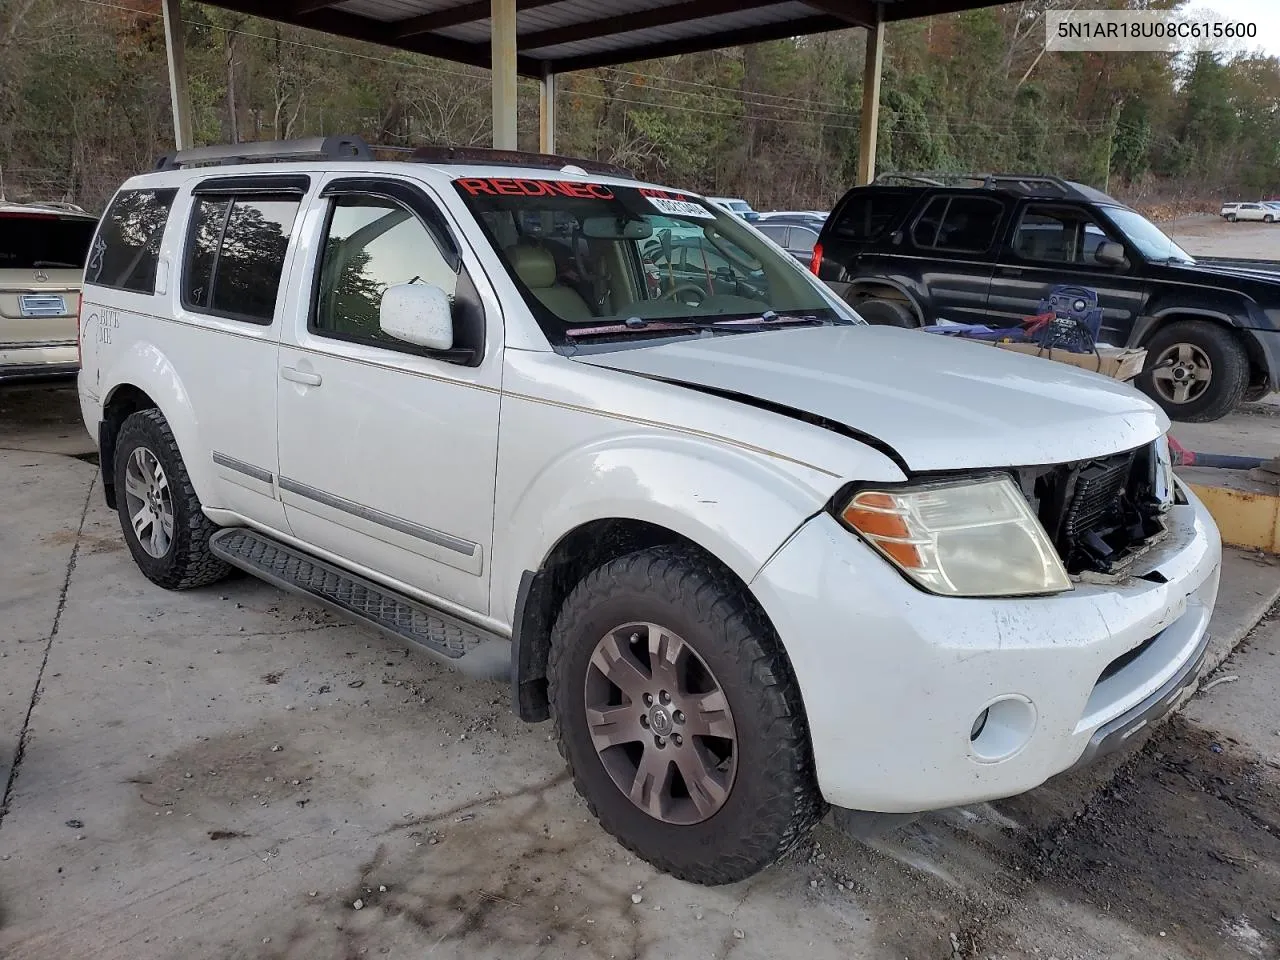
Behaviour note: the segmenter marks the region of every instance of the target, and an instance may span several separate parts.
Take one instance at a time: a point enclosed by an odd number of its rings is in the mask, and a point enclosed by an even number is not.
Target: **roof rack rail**
[[[86,210],[77,204],[65,201],[28,201],[18,203],[17,205],[64,211],[88,215]]]
[[[191,148],[163,156],[157,161],[156,169],[161,171],[176,170],[194,166],[217,165],[309,159],[338,160],[373,160],[373,153],[367,142],[358,136],[337,135],[282,141],[261,141]]]
[[[878,185],[901,181],[909,184],[936,187],[985,189],[1016,193],[1024,196],[1066,198],[1080,201],[1116,203],[1114,199],[1097,189],[1052,175],[937,172],[886,172],[876,177],[874,183]]]
[[[874,179],[873,184],[883,184],[896,181],[903,181],[914,184],[929,186],[946,186],[942,178],[948,175],[942,174],[903,172],[887,172],[879,175]]]
[[[562,170],[567,167],[576,167],[585,172],[634,179],[633,174],[623,167],[602,161],[531,152],[468,147],[424,146],[413,151],[410,159],[417,162],[444,164],[454,163],[506,165]]]

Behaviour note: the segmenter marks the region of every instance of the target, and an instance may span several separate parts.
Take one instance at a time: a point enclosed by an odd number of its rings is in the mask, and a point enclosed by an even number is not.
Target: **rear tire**
[[[116,440],[114,470],[117,507],[126,544],[139,568],[150,581],[169,590],[183,590],[212,584],[227,577],[233,569],[209,550],[209,539],[218,528],[204,514],[167,421],[158,409],[148,409],[131,414],[123,423]]]
[[[864,320],[873,325],[882,325],[913,329],[918,327],[917,318],[909,306],[900,301],[871,298],[852,304],[853,308]]]
[[[548,673],[550,702],[560,746],[576,787],[605,830],[635,854],[682,880],[703,884],[724,884],[746,879],[778,859],[802,839],[826,810],[817,785],[799,690],[779,640],[742,585],[706,557],[688,548],[665,546],[640,551],[609,562],[584,578],[565,600],[552,633]]]
[[[1191,320],[1174,322],[1160,329],[1147,344],[1146,368],[1138,379],[1138,386],[1162,407],[1171,419],[1187,422],[1216,421],[1231,412],[1242,400],[1250,379],[1250,368],[1246,350],[1234,331],[1211,322]]]

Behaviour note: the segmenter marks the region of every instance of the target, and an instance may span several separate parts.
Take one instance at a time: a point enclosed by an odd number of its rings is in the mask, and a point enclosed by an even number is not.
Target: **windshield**
[[[460,178],[454,185],[477,218],[552,344],[582,343],[586,339],[628,339],[643,335],[698,332],[742,332],[773,324],[804,323],[857,323],[856,318],[790,257],[777,252],[769,243],[736,218],[691,195],[665,190],[567,181],[497,178]]]
[[[0,213],[0,269],[83,269],[88,248],[96,227],[96,221],[88,218],[66,218],[53,214],[34,212]]]
[[[1132,210],[1116,207],[1103,207],[1104,212],[1108,218],[1140,252],[1147,260],[1162,261],[1175,260],[1193,264],[1195,260],[1156,226],[1140,214]]]

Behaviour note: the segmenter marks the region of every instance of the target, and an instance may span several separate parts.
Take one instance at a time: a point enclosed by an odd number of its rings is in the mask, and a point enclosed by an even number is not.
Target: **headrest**
[[[532,289],[549,288],[555,284],[557,272],[555,261],[550,252],[543,248],[524,244],[517,244],[507,248],[505,254],[516,274],[525,285]]]

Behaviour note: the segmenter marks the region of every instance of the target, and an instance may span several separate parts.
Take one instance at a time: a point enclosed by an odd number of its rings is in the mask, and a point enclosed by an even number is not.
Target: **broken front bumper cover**
[[[1210,635],[1206,632],[1202,637],[1194,653],[1173,677],[1146,699],[1125,713],[1100,727],[1093,734],[1083,752],[1071,769],[1078,769],[1124,747],[1129,738],[1174,710],[1193,694],[1206,658]]]

